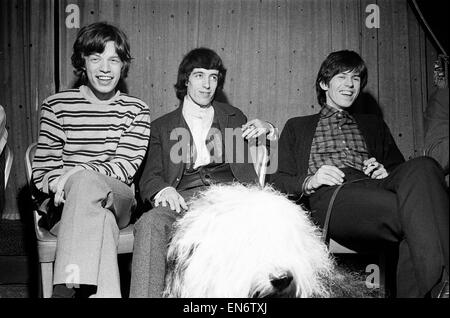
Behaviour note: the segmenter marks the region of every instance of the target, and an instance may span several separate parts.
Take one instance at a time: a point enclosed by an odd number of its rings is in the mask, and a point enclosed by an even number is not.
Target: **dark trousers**
[[[329,225],[329,235],[336,241],[358,251],[363,251],[377,246],[381,247],[385,243],[394,243],[398,248],[397,283],[397,297],[424,297],[439,285],[443,276],[448,275],[449,255],[449,200],[442,169],[432,158],[420,157],[401,164],[386,179],[376,180],[367,178],[346,184],[341,189],[335,199]],[[323,226],[329,202],[336,186],[331,187],[323,187],[309,197],[313,220]],[[363,172],[346,172],[346,181],[364,178]]]
[[[135,224],[134,231],[134,246],[132,264],[132,270],[130,288],[130,298],[158,298],[162,297],[165,285],[166,261],[168,246],[172,232],[173,223],[184,214],[184,210],[180,213],[171,210],[169,206],[163,207],[160,205],[143,214]],[[204,190],[204,186],[195,188],[179,192],[186,202],[199,191]]]

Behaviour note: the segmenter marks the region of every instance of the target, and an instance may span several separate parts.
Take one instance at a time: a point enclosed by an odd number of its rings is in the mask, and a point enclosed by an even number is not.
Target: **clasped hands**
[[[345,174],[338,168],[334,166],[328,165],[322,165],[316,172],[308,181],[306,187],[306,191],[313,191],[323,185],[333,186],[336,185],[341,185],[344,181]],[[364,165],[363,170],[364,174],[368,176],[373,179],[382,179],[388,177],[388,172],[381,163],[377,162],[375,158],[371,157],[373,158],[368,159],[363,162]]]
[[[65,203],[65,198],[64,187],[66,183],[70,176],[79,171],[83,170],[85,168],[79,167],[75,167],[70,170],[59,176],[53,180],[49,183],[49,188],[50,192],[54,193],[54,203],[55,207]]]
[[[264,134],[268,134],[271,130],[271,125],[268,123],[259,119],[253,119],[242,125],[242,137],[246,139],[256,138]]]

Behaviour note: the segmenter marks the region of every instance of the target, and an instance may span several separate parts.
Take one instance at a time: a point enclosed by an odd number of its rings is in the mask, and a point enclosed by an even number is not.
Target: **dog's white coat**
[[[257,294],[261,297],[268,295],[283,297],[328,297],[326,282],[333,273],[333,261],[320,237],[320,232],[312,223],[305,212],[300,207],[272,188],[247,187],[239,184],[212,186],[198,197],[191,201],[189,210],[175,225],[175,232],[168,251],[168,261],[169,265],[165,295],[169,297],[250,297]],[[274,290],[269,278],[281,276],[289,272],[294,277],[290,285],[283,291]]]

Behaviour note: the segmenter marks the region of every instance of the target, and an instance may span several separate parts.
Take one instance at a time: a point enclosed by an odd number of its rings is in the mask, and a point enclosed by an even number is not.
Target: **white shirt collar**
[[[186,116],[192,118],[204,119],[206,117],[208,118],[214,115],[214,109],[211,105],[206,107],[201,107],[197,104],[194,102],[186,95],[183,102],[183,115],[185,115],[185,119],[187,119]]]
[[[214,108],[211,106],[205,107],[201,107],[195,103],[186,95],[183,102],[182,114],[191,132],[196,150],[197,155],[194,167],[195,168],[206,165],[210,163],[210,154],[205,142],[213,121],[214,115]]]

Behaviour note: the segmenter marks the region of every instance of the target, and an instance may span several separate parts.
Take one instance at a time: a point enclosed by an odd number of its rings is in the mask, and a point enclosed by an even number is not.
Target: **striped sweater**
[[[150,116],[148,106],[141,100],[119,92],[111,99],[107,101],[101,101],[92,97],[86,86],[82,86],[78,89],[73,89],[58,93],[46,99],[41,106],[40,133],[32,167],[33,173],[33,182],[40,191],[49,193],[48,185],[53,180],[72,168],[78,166],[88,170],[92,170],[120,180],[127,184],[131,184],[134,176],[144,157],[147,149],[150,132]]]

